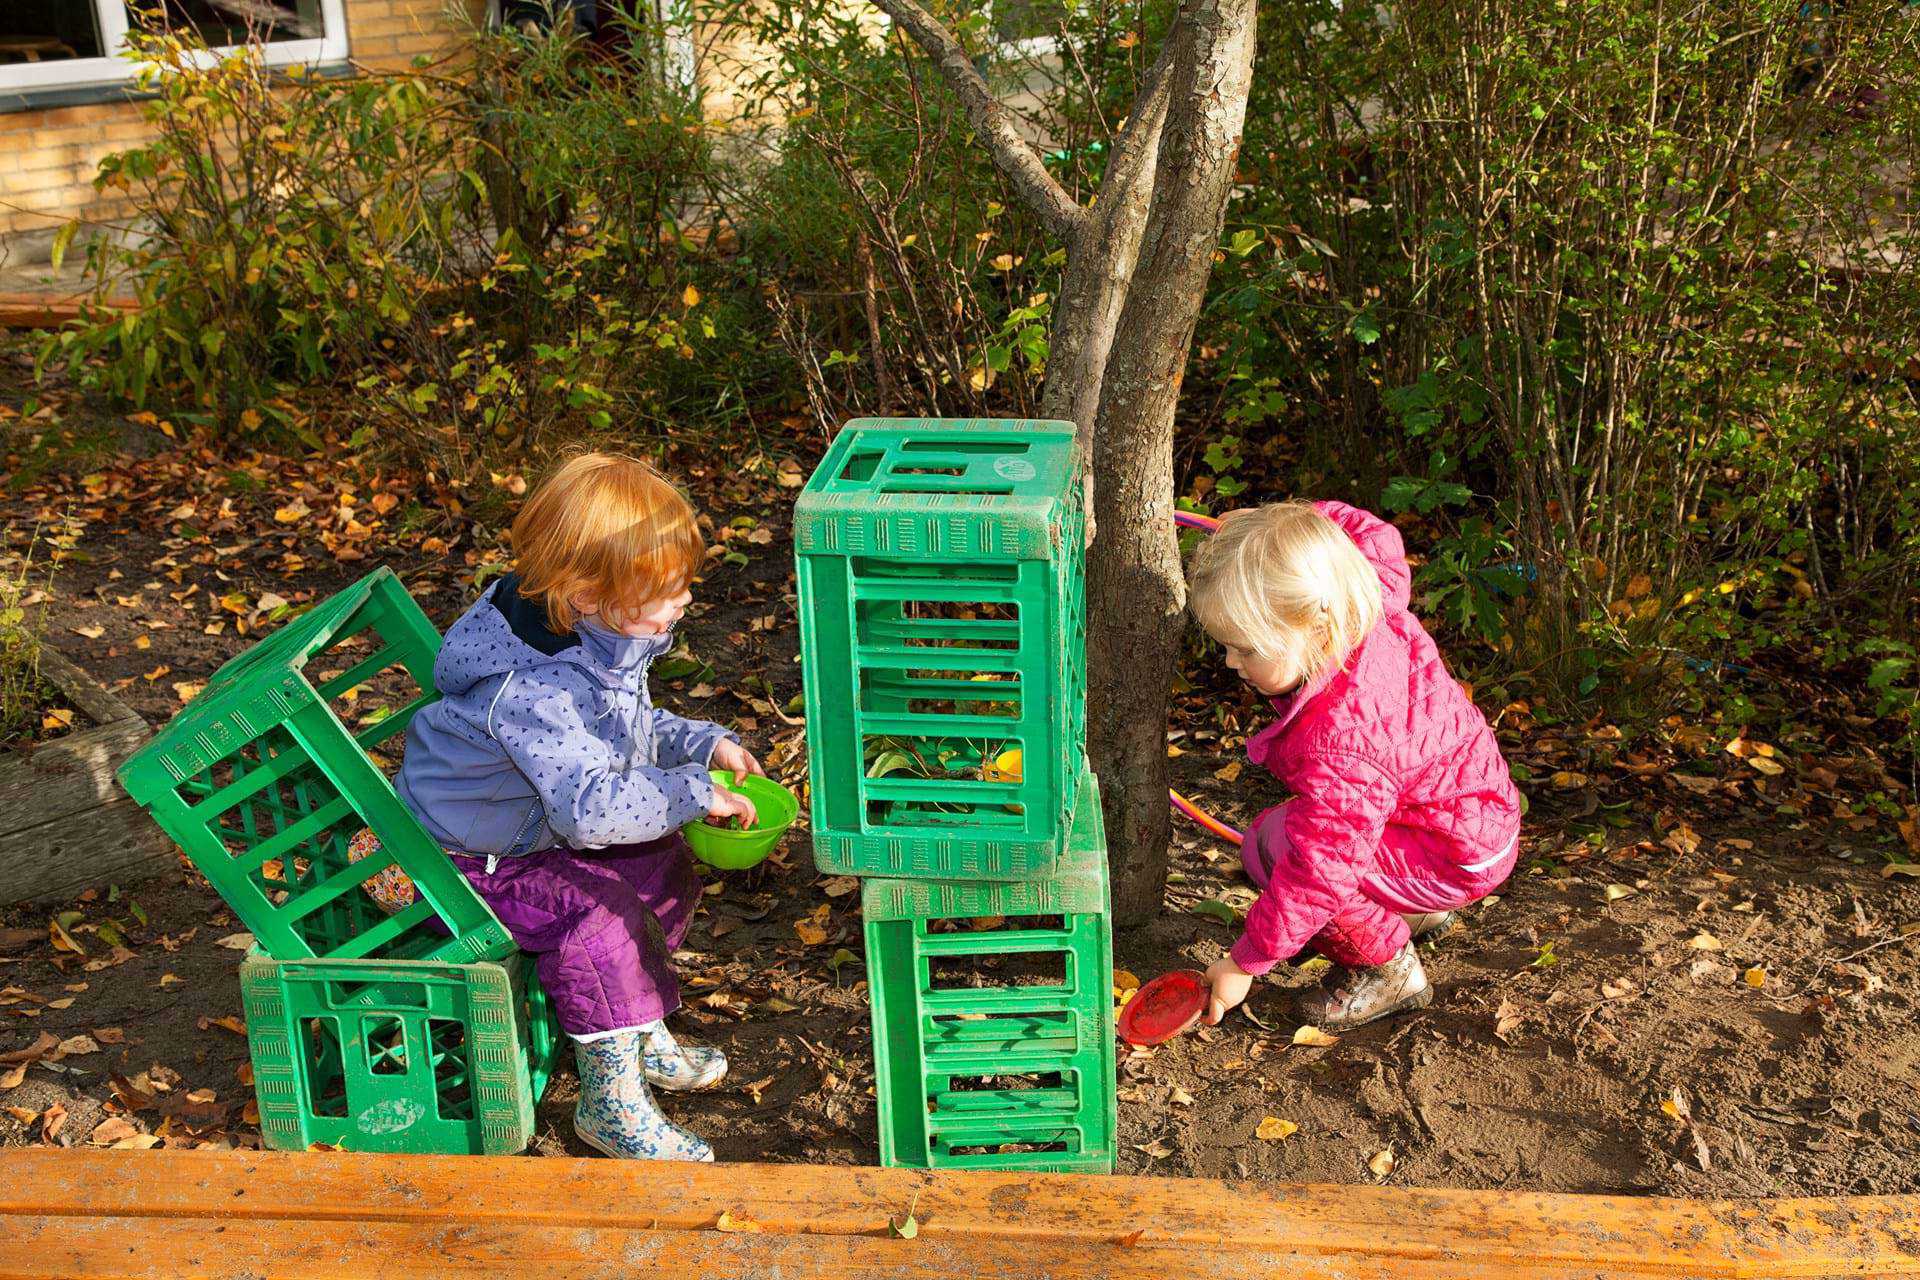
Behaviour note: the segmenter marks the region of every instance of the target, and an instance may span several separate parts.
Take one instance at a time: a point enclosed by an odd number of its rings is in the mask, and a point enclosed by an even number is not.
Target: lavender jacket
[[[446,634],[433,673],[442,699],[421,710],[410,725],[397,791],[435,839],[451,851],[508,858],[555,846],[591,849],[660,839],[705,814],[714,794],[706,766],[718,742],[733,736],[713,723],[684,719],[653,707],[646,680],[649,665],[672,646],[671,634],[633,639],[585,620],[564,635],[551,631],[543,606],[518,594],[516,574],[490,586]]]

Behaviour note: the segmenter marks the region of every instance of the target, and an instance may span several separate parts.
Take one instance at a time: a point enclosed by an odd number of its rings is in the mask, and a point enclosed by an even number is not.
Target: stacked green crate
[[[871,419],[847,424],[796,505],[795,532],[816,863],[834,873],[1003,880],[1049,875],[1065,844],[1083,760],[1085,695],[1082,477],[1071,423],[1044,421]],[[1018,771],[994,768],[1017,751]]]
[[[271,960],[255,951],[242,966],[241,981],[263,1138],[269,1147],[302,1151],[316,1142],[353,1150],[454,1154],[511,1154],[524,1148],[534,1132],[534,1107],[546,1084],[560,1039],[546,999],[525,955],[461,965],[427,961]]]
[[[372,754],[400,733],[419,709],[437,699],[431,672],[441,638],[390,570],[380,569],[277,630],[221,667],[181,713],[117,771],[120,781],[207,877],[267,954],[278,959],[436,959],[455,963],[510,954],[514,947],[506,931],[400,799]],[[411,905],[389,916],[361,887],[395,865],[412,879],[417,897]],[[377,833],[382,852],[356,862],[348,858],[348,841],[363,828]]]
[[[1109,888],[1097,788],[1090,775],[1081,785],[1078,818],[1056,874],[1046,880],[1006,882],[867,879],[863,896],[883,1165],[1111,1172],[1115,1151],[1115,1054]]]
[[[417,711],[437,698],[431,674],[441,638],[390,570],[382,569],[292,620],[220,668],[188,706],[118,772],[123,785],[189,856],[256,939],[241,976],[263,1136],[268,1146],[300,1150],[318,1142],[358,1150],[505,1154],[525,1147],[559,1039],[543,991],[502,925],[397,796],[389,780],[395,745]],[[414,901],[390,913],[374,900],[368,883],[393,867],[413,883]],[[348,842],[364,829],[379,836],[379,852],[354,861]]]
[[[866,876],[863,897],[883,1164],[908,1166],[1107,1171],[1114,1161],[1115,1097],[1109,896],[1097,790],[1085,765],[1084,482],[1071,424],[1046,420],[868,420],[849,422],[801,494],[795,526],[816,865],[825,871]]]

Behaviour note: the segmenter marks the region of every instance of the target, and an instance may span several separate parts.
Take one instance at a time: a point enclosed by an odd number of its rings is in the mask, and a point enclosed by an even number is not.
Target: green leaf
[[[1235,256],[1246,257],[1261,241],[1260,233],[1252,229],[1243,229],[1236,232],[1229,242],[1228,248]]]
[[[66,253],[79,228],[79,223],[75,221],[64,224],[57,233],[50,250],[50,266],[53,273],[59,272]]]
[[[1195,903],[1190,909],[1194,913],[1214,919],[1231,928],[1238,920],[1238,912],[1229,904],[1223,900],[1211,899]]]

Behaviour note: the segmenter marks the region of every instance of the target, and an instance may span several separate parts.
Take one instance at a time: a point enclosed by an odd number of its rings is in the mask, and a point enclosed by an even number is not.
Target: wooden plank
[[[37,658],[42,676],[51,681],[82,711],[98,724],[105,725],[124,720],[141,720],[135,711],[93,677],[50,646],[42,644]]]
[[[136,303],[130,298],[109,298],[99,305],[88,295],[74,295],[47,293],[0,292],[0,328],[26,329],[43,328],[58,328],[103,308],[108,311],[126,311],[135,309]]]
[[[149,727],[124,702],[50,647],[42,646],[41,671],[95,724],[17,756],[0,758],[0,903],[31,902],[69,897],[92,885],[138,877],[175,866],[174,844],[125,793],[113,772],[150,737]]]
[[[1735,1202],[1231,1183],[1206,1180],[910,1171],[791,1165],[688,1165],[579,1160],[228,1152],[104,1152],[27,1149],[0,1154],[0,1277],[416,1277],[508,1273],[526,1280],[579,1276],[906,1277],[1050,1277],[1056,1280],[1284,1277],[1306,1280],[1485,1280],[1511,1278],[1920,1276],[1920,1196]],[[909,1240],[890,1229],[911,1211],[919,1231]]]

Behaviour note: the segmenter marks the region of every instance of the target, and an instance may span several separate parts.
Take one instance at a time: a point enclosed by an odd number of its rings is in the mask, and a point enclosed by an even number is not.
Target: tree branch
[[[970,121],[1003,176],[1055,234],[1069,239],[1081,225],[1087,215],[1046,169],[1038,153],[1015,126],[1016,115],[999,101],[951,32],[914,0],[874,0],[932,59],[961,102]]]

